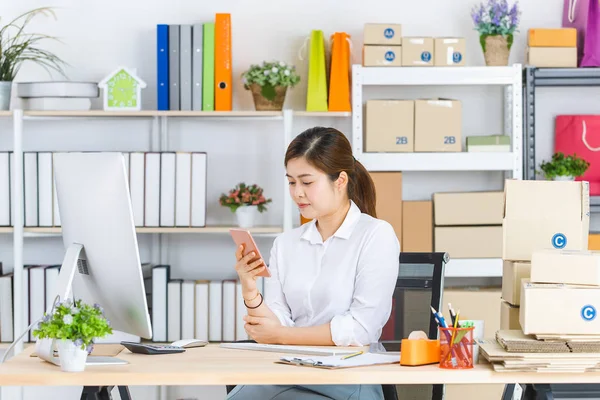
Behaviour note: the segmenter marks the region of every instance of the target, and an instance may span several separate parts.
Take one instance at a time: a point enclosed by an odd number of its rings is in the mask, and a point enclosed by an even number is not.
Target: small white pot
[[[254,226],[255,220],[258,210],[258,206],[254,205],[247,206],[241,206],[236,209],[236,215],[239,226],[243,228],[249,228]]]
[[[69,340],[56,340],[56,344],[58,349],[58,353],[60,362],[61,370],[65,372],[80,372],[85,370],[88,354],[87,350],[75,345],[73,341]]]
[[[12,82],[8,81],[0,81],[0,110],[9,110],[11,98],[11,94]]]
[[[572,176],[557,176],[552,179],[555,181],[574,181],[575,178]]]

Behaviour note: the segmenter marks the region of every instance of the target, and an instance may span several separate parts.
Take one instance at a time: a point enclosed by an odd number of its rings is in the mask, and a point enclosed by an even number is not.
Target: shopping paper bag
[[[561,152],[566,155],[575,155],[586,160],[590,165],[586,173],[581,177],[575,179],[578,181],[590,181],[590,187],[589,194],[592,196],[600,195],[600,115],[560,115],[556,117],[555,126],[555,152]]]
[[[564,0],[563,15],[562,26],[566,28],[575,28],[577,32],[578,66],[598,66],[600,58],[600,43],[598,40],[599,28],[598,19],[600,15],[598,11],[598,4],[597,0]]]
[[[323,32],[320,30],[313,30],[311,33],[310,43],[309,64],[306,111],[328,111],[327,96],[327,78],[326,67],[325,48]]]
[[[331,38],[332,45],[331,54],[331,61],[329,87],[329,111],[351,112],[350,89],[350,37],[347,33],[341,32],[336,32]]]

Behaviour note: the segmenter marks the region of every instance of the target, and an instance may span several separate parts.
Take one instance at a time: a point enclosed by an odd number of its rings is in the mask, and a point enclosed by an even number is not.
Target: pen
[[[363,354],[363,351],[359,351],[359,352],[347,355],[342,357],[341,359],[343,360],[353,357]]]

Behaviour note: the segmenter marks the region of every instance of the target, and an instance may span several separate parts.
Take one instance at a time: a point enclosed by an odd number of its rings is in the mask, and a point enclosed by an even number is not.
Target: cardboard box
[[[364,25],[363,36],[363,44],[368,45],[402,45],[402,24],[367,23]]]
[[[536,283],[559,283],[579,285],[591,285],[600,286],[600,253],[587,251],[539,250],[541,251],[534,251],[532,255],[530,281]]]
[[[597,334],[600,330],[600,319],[597,314],[600,307],[600,287],[571,286],[560,284],[537,284],[525,281],[522,286],[521,299],[520,323],[525,334],[560,334],[564,335]]]
[[[588,246],[589,222],[590,209],[589,204],[589,183],[584,181],[565,181],[521,180],[507,179],[505,183],[504,192],[505,196],[503,222],[503,246],[502,259],[516,261],[530,261],[533,251],[551,248],[557,248],[567,250],[586,250]]]
[[[402,243],[402,172],[372,172],[370,174],[374,182],[377,196],[376,209],[377,217],[390,223],[396,232],[399,243]]]
[[[519,307],[510,304],[504,301],[501,301],[501,309],[500,316],[501,314],[500,323],[500,330],[521,330],[521,326],[519,321],[520,309]]]
[[[589,234],[588,239],[588,249],[591,250],[600,250],[600,234]]]
[[[477,226],[473,227],[434,227],[435,252],[447,252],[451,260],[454,258],[500,258],[502,251],[502,230],[501,226]]]
[[[402,239],[401,252],[433,252],[433,213],[431,201],[403,201],[402,220]]]
[[[435,226],[456,226],[479,225],[502,225],[504,193],[502,191],[492,192],[485,192],[442,192],[433,194],[434,213]]]
[[[504,260],[503,263],[502,290],[502,299],[506,302],[514,306],[520,305],[521,285],[523,279],[529,280],[531,273],[531,263],[527,262],[517,262]]]
[[[577,47],[531,47],[527,49],[526,60],[526,64],[529,65],[542,68],[577,68]]]
[[[465,66],[466,42],[464,38],[439,37],[434,39],[434,66]]]
[[[450,315],[448,309],[448,303],[451,303],[454,310],[461,309],[460,319],[480,320],[484,320],[484,338],[493,338],[495,334],[500,328],[500,307],[501,293],[500,288],[449,288],[443,290],[443,303],[444,316]]]
[[[434,66],[434,43],[433,38],[421,37],[404,37],[402,43],[402,66]]]
[[[365,45],[363,48],[363,66],[375,66],[379,67],[390,66],[402,66],[402,50],[401,46],[383,46]]]
[[[366,121],[365,148],[366,152],[414,152],[414,100],[368,100],[366,104]]]
[[[415,100],[415,151],[420,152],[462,152],[462,105],[460,101],[447,99],[433,99],[429,100]]]
[[[577,32],[575,28],[530,28],[528,35],[528,43],[529,47],[577,47]]]
[[[510,152],[510,137],[507,135],[487,135],[485,136],[470,136],[466,137],[466,144],[467,152]]]

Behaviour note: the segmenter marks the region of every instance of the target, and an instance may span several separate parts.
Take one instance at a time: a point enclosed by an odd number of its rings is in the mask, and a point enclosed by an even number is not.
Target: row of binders
[[[206,217],[207,154],[202,152],[129,152],[123,153],[128,179],[135,225],[139,227],[205,227]],[[25,152],[23,156],[24,222],[25,227],[56,227],[61,226],[53,169],[53,152]],[[11,226],[13,218],[12,193],[15,189],[11,171],[14,164],[13,153],[3,152],[0,156],[0,226]]]
[[[157,24],[157,104],[158,110],[210,111],[232,111],[231,15],[226,13],[216,13],[214,21],[194,24]]]
[[[152,268],[151,284],[146,279],[146,284],[153,330],[152,342],[171,342],[182,339],[196,338],[213,342],[229,342],[248,339],[244,326],[243,316],[247,313],[243,300],[240,281],[231,280],[216,281],[175,279],[170,276],[170,265],[157,265]],[[259,291],[264,294],[264,278],[258,278],[257,283]]]

